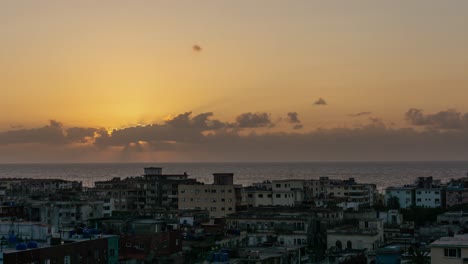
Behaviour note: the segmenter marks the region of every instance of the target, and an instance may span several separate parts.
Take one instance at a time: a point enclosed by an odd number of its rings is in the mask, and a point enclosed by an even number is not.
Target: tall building
[[[241,194],[241,190],[242,186],[233,184],[233,173],[214,173],[213,176],[214,180],[213,184],[204,184],[200,185],[186,184],[180,184],[178,187],[179,198],[178,203],[178,209],[201,209],[208,210],[211,218],[225,217],[227,215],[236,212],[242,201]]]
[[[113,207],[116,211],[148,211],[163,207],[168,208],[177,208],[178,204],[178,185],[183,184],[187,185],[200,184],[196,179],[190,179],[188,174],[162,174],[162,168],[155,167],[144,168],[144,175],[136,177],[128,177],[122,180],[119,178],[114,178],[110,180],[96,182],[94,192],[97,196],[106,200],[106,204]]]

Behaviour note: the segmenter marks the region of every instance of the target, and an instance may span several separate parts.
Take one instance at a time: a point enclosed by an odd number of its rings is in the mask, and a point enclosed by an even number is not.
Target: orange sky
[[[468,36],[466,29],[468,1],[354,1],[116,1],[51,1],[0,0],[0,114],[0,131],[41,127],[52,119],[62,122],[65,127],[123,128],[138,124],[161,123],[163,119],[189,111],[194,113],[213,112],[216,119],[232,123],[240,113],[267,112],[275,122],[290,112],[298,112],[304,133],[321,128],[352,127],[368,124],[370,115],[396,127],[406,127],[405,113],[411,108],[423,109],[427,114],[452,109],[465,113],[468,94]],[[276,132],[292,132],[291,126],[278,124],[270,129]],[[328,104],[324,106],[313,105],[318,98],[323,98]],[[358,117],[348,116],[360,112],[372,112]],[[193,50],[193,45],[200,45],[201,51]]]

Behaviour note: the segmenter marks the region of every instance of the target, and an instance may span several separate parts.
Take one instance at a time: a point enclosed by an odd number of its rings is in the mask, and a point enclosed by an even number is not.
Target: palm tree
[[[411,248],[407,251],[410,255],[410,262],[408,263],[417,264],[426,264],[430,263],[430,259],[427,255],[431,252],[430,251],[417,248],[415,249]]]

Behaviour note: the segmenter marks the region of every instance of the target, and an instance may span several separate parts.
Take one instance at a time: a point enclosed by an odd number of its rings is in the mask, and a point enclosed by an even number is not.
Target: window
[[[251,198],[253,197],[253,194],[248,194],[248,197]]]
[[[444,255],[445,257],[456,258],[460,258],[460,250],[461,252],[460,248],[445,248],[444,251]]]
[[[263,198],[263,194],[258,194],[259,199],[260,198]]]
[[[281,194],[276,194],[276,198],[280,198],[281,196]]]
[[[64,264],[70,264],[71,263],[70,260],[70,256],[65,256],[64,259]]]
[[[276,187],[279,188],[281,187],[281,184],[276,184]]]

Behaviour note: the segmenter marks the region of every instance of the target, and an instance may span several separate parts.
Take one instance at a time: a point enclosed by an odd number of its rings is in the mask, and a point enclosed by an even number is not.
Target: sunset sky
[[[273,1],[116,1],[0,0],[0,163],[21,162],[248,161],[397,160],[468,160],[468,0],[375,1]]]

